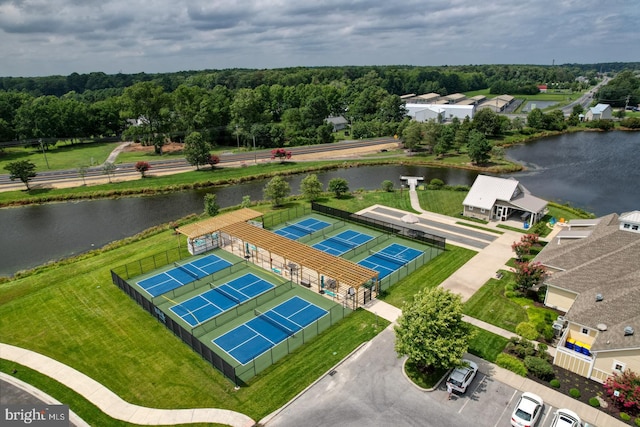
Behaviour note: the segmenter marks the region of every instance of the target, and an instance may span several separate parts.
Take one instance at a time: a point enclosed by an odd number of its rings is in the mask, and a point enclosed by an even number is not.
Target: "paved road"
[[[403,359],[399,359],[393,349],[395,334],[391,328],[387,328],[373,340],[355,352],[332,371],[320,379],[284,408],[260,421],[267,427],[287,427],[291,426],[322,427],[329,425],[338,425],[342,427],[415,426],[427,427],[460,426],[472,425],[482,427],[508,426],[512,413],[521,392],[481,372],[476,377],[465,395],[454,395],[451,401],[447,399],[446,389],[442,383],[433,391],[425,391],[414,386],[403,374]],[[549,427],[556,407],[545,405],[543,416],[537,427]]]

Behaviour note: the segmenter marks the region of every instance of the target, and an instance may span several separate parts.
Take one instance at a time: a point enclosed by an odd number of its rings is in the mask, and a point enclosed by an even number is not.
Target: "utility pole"
[[[47,169],[50,169],[43,142],[42,138],[40,138],[39,141],[40,147],[41,149],[46,163]]]
[[[236,130],[236,135],[237,143],[237,147],[239,150],[239,140],[238,125],[235,126]]]
[[[625,112],[627,109],[629,104],[630,98],[630,94],[628,94],[626,98],[625,105]]]

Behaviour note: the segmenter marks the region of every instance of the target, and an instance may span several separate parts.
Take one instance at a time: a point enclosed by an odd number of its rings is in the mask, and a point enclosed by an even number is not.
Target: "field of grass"
[[[476,318],[514,333],[518,324],[522,322],[543,323],[551,324],[557,315],[555,311],[541,307],[536,307],[531,299],[518,296],[508,297],[504,294],[506,285],[515,283],[514,273],[503,271],[502,279],[491,279],[480,288],[464,305],[464,314]]]
[[[473,325],[470,326],[474,332],[474,335],[469,344],[469,348],[468,352],[490,362],[495,362],[497,357],[504,349],[508,341],[508,339],[477,327]]]
[[[433,190],[425,190],[423,191],[418,191],[418,195],[421,207],[426,210],[439,213],[450,216],[459,217],[462,210],[462,203],[467,194],[467,191]]]
[[[437,286],[474,256],[477,252],[467,249],[450,245],[447,245],[445,252],[441,254],[417,270],[391,287],[389,293],[380,297],[380,299],[396,307],[401,308],[405,302],[412,300],[414,295],[419,291],[425,288],[432,288]]]
[[[28,160],[36,165],[36,171],[58,170],[65,169],[76,169],[81,166],[89,166],[102,164],[113,150],[117,147],[119,143],[97,143],[72,145],[68,144],[62,144],[51,147],[45,152],[46,158],[42,151],[34,148],[14,147],[7,148],[0,152],[0,173],[6,173],[4,168],[8,163],[20,160]],[[46,167],[48,162],[49,168]]]

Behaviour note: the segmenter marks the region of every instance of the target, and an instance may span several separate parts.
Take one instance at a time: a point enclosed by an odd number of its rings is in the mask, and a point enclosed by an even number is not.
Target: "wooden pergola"
[[[240,222],[244,223],[247,221],[263,216],[263,213],[247,208],[242,209],[226,213],[180,227],[176,229],[176,231],[192,239],[216,232],[228,225]]]
[[[351,287],[355,292],[354,296],[357,302],[360,287],[367,283],[377,283],[379,275],[377,271],[369,269],[345,259],[331,255],[327,253],[269,231],[244,222],[237,222],[221,228],[220,232],[240,240],[243,246],[251,245],[268,253],[271,260],[275,254],[283,259],[286,266],[295,265],[308,271],[314,271],[317,275],[317,283],[321,283],[321,276],[337,281],[336,293],[349,291]]]

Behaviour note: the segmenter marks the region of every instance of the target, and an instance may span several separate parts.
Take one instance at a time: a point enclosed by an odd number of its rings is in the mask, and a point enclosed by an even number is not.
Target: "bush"
[[[522,322],[516,326],[516,333],[526,339],[531,340],[535,340],[539,335],[535,325],[529,322]]]
[[[631,417],[630,416],[630,415],[624,412],[621,412],[620,414],[620,418],[625,421],[629,421]]]
[[[634,422],[637,427],[640,427],[640,417],[636,418],[635,418]]]
[[[561,384],[559,380],[555,379],[552,379],[550,382],[550,386],[554,387],[555,388],[559,388]]]
[[[431,190],[440,190],[444,186],[444,182],[441,180],[437,178],[435,178],[431,180],[428,185],[427,188]]]
[[[512,337],[505,347],[505,352],[512,354],[520,359],[523,359],[528,356],[532,356],[536,355],[536,350],[534,344],[530,341],[516,337]]]
[[[529,372],[536,377],[544,381],[548,381],[554,378],[555,374],[553,368],[551,364],[545,360],[541,358],[532,356],[527,356],[524,360],[524,364],[528,371]]]
[[[577,388],[573,388],[569,390],[569,395],[574,398],[576,399],[580,398],[581,394],[581,393]]]
[[[596,407],[596,408],[600,406],[600,401],[595,397],[593,397],[589,399],[589,403],[592,407]]]
[[[515,357],[504,353],[502,353],[497,356],[496,360],[496,364],[501,367],[509,370],[521,376],[526,377],[527,373],[527,369],[522,361]]]
[[[393,192],[394,188],[393,182],[389,180],[384,180],[381,185],[381,189],[386,192]]]

